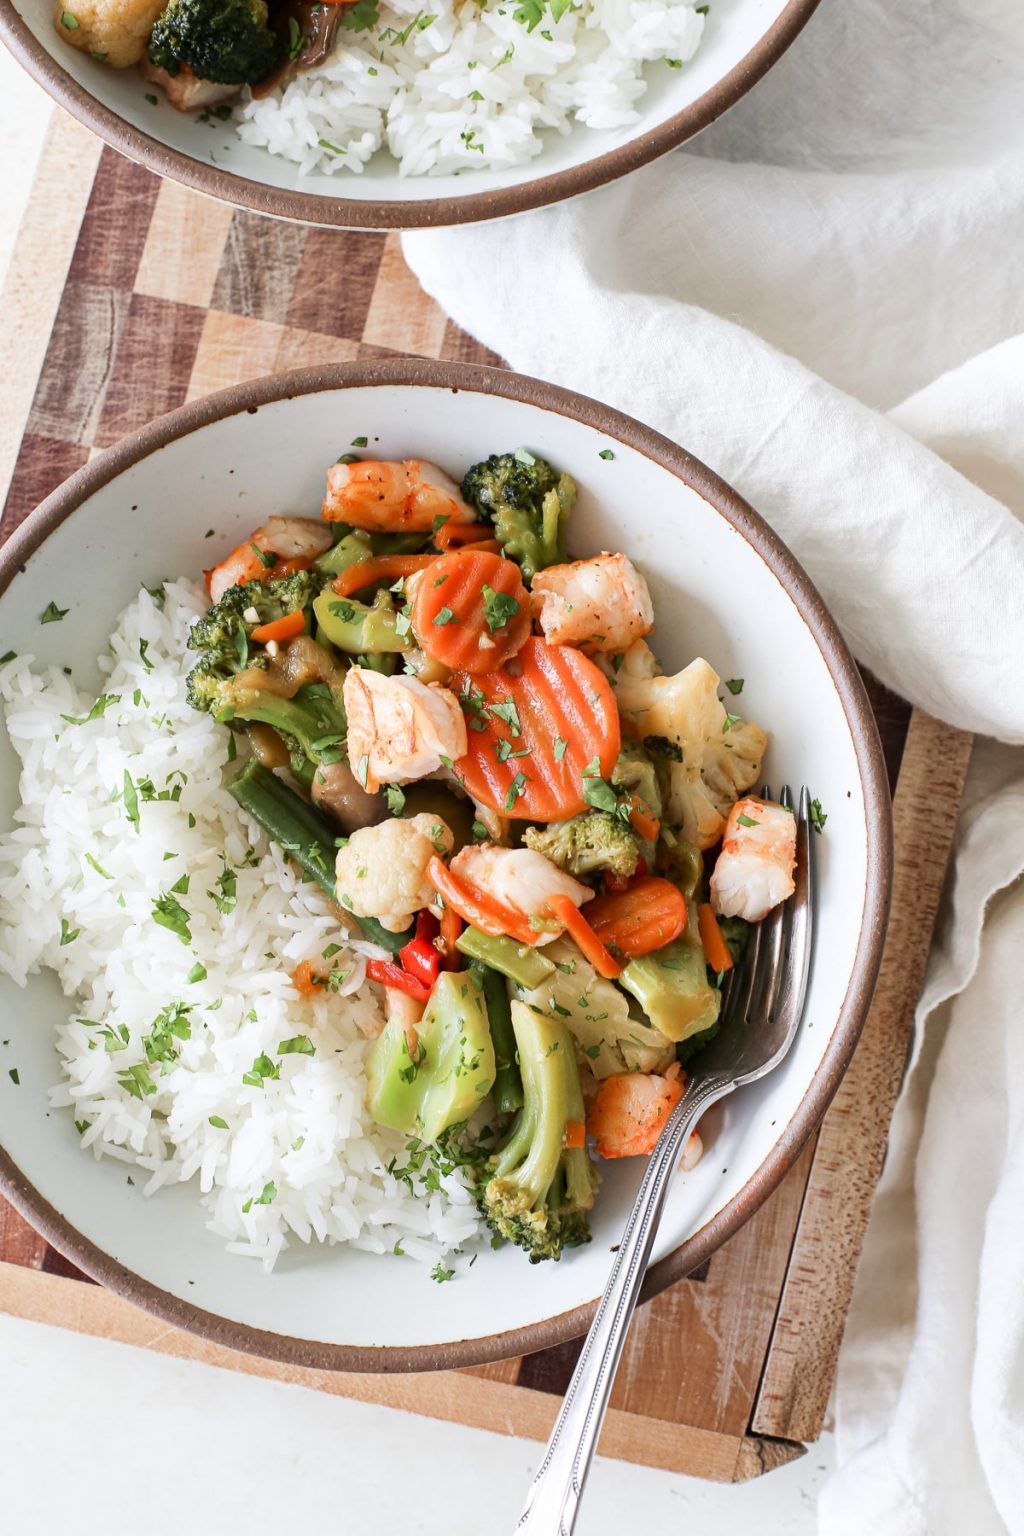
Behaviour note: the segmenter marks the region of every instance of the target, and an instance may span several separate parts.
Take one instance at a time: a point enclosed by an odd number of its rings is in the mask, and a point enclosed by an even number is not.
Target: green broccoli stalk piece
[[[603,870],[625,877],[634,875],[640,856],[640,843],[628,825],[616,815],[606,811],[590,810],[563,822],[550,824],[544,827],[528,827],[523,838],[528,847],[541,853],[563,870],[578,878]]]
[[[567,1125],[584,1123],[585,1113],[573,1042],[561,1020],[542,1016],[522,1002],[512,1001],[511,1012],[523,1085],[524,1105],[506,1142],[489,1164],[490,1176],[480,1194],[481,1209],[493,1231],[527,1251],[531,1262],[560,1258],[563,1249],[590,1241],[588,1214],[594,1202],[599,1177],[585,1146],[565,1148]]]
[[[376,1123],[433,1144],[445,1130],[470,1118],[483,1102],[495,1081],[495,1055],[480,976],[472,972],[442,972],[434,986],[422,1017],[414,1029],[407,1028],[398,1014],[391,1016],[376,1041],[366,1063],[368,1106]]]
[[[272,72],[284,51],[284,42],[270,26],[266,0],[171,0],[153,27],[149,42],[149,58],[153,65],[176,77],[184,66],[200,79],[237,86],[258,84]]]
[[[662,814],[662,796],[656,767],[651,757],[638,743],[625,742],[610,776],[611,785],[622,793],[633,793],[643,800],[653,815],[660,818]]]
[[[566,523],[576,499],[576,483],[567,475],[558,473],[550,464],[521,448],[511,453],[494,455],[469,469],[462,482],[462,496],[486,519],[490,520],[506,555],[519,563],[527,581],[539,570],[566,560]]]
[[[411,649],[414,645],[408,613],[395,610],[388,591],[378,591],[371,606],[350,598],[340,598],[327,587],[314,602],[314,612],[319,631],[335,648],[352,655],[370,657],[384,653],[396,653]]]

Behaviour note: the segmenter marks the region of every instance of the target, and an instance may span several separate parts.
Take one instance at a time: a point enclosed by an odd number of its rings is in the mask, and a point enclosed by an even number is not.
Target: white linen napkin
[[[1024,743],[1024,9],[1016,0],[824,0],[805,33],[754,92],[686,149],[589,198],[499,224],[405,236],[405,256],[425,287],[456,320],[519,369],[601,398],[657,427],[718,470],[765,515],[811,572],[860,659],[903,696],[954,723],[1009,743]],[[957,847],[954,898],[920,1009],[917,1057],[900,1105],[844,1347],[838,1384],[839,1471],[821,1503],[824,1536],[939,1536],[1024,1530],[1024,1068],[1018,974],[1024,939],[1024,895],[1019,888],[986,905],[1024,870],[1024,754],[986,742],[977,747]]]

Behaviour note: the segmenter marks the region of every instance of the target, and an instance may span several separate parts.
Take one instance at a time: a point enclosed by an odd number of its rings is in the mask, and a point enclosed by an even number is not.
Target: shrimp
[[[333,464],[327,472],[327,490],[323,505],[323,516],[327,521],[340,522],[371,531],[432,531],[438,518],[458,523],[473,523],[476,519],[475,511],[462,500],[458,487],[443,470],[428,462],[415,460],[399,462],[367,461]]]
[[[595,1138],[597,1154],[606,1159],[651,1154],[670,1113],[682,1096],[686,1080],[685,1073],[675,1078],[634,1072],[617,1074],[604,1079],[589,1106],[587,1117],[587,1130]],[[700,1138],[694,1131],[687,1142],[681,1165],[685,1171],[695,1166],[704,1150]]]
[[[723,842],[710,882],[711,902],[716,915],[739,916],[750,922],[760,921],[774,907],[791,896],[795,888],[793,877],[796,859],[796,824],[792,812],[778,804],[746,795],[732,806],[726,824]]]
[[[467,752],[466,722],[455,695],[437,683],[424,684],[413,676],[388,676],[354,665],[345,676],[343,693],[348,722],[347,744],[351,769],[365,789],[372,794],[384,783],[404,783],[425,777],[441,768],[443,758],[458,759]]]
[[[552,896],[567,895],[578,908],[595,895],[593,891],[561,870],[542,854],[528,848],[508,849],[486,844],[465,846],[452,861],[452,873],[470,882],[501,905],[527,918],[539,916]],[[552,942],[562,931],[562,926],[552,920],[549,927],[538,929],[533,943],[539,946]]]
[[[534,577],[531,590],[538,599],[537,616],[545,639],[551,643],[569,644],[599,652],[624,651],[653,629],[653,606],[646,581],[624,554],[603,554],[593,558],[547,568]]]
[[[234,548],[227,557],[211,570],[205,573],[207,589],[213,602],[217,603],[230,587],[253,581],[266,581],[307,566],[331,545],[331,533],[313,519],[273,516],[246,540]]]

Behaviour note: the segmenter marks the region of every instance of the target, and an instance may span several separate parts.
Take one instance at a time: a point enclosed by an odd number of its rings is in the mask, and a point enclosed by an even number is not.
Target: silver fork
[[[794,895],[755,927],[743,964],[730,972],[723,993],[720,1031],[695,1061],[685,1092],[668,1119],[652,1152],[605,1289],[516,1530],[540,1536],[571,1536],[629,1324],[639,1296],[674,1170],[696,1120],[708,1107],[737,1088],[762,1078],[782,1061],[792,1044],[803,1012],[813,937],[814,863],[809,791],[801,788],[797,813],[797,858]],[[788,785],[781,794],[781,804],[793,809]]]

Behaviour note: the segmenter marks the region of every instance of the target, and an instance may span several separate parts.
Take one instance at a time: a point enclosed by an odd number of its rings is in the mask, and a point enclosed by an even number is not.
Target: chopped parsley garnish
[[[157,898],[152,904],[152,915],[155,922],[176,934],[183,943],[191,945],[190,915],[173,894],[169,892]]]
[[[472,824],[471,830],[474,840],[479,841],[487,841],[489,836],[486,826],[480,820],[474,820]]]
[[[502,763],[510,759],[520,758],[531,755],[531,749],[526,747],[514,752],[511,742],[501,738],[496,744],[495,752],[498,762]]]
[[[78,717],[62,714],[61,718],[72,725],[79,726],[101,717],[109,706],[119,701],[120,696],[115,694],[101,694],[86,715]]]
[[[384,795],[388,808],[394,816],[400,816],[405,807],[406,797],[401,787],[395,784],[384,785]]]
[[[113,876],[99,864],[97,860],[90,853],[86,853],[84,856],[87,863],[103,878],[107,880],[112,880]]]
[[[322,958],[329,959],[341,951],[341,945],[334,943],[329,943],[322,951]]]
[[[725,686],[733,696],[737,696],[742,693],[745,679],[739,678],[725,680]]]
[[[146,672],[151,672],[153,669],[153,664],[148,657],[148,653],[149,641],[144,638],[139,640],[139,651],[140,659]]]
[[[614,460],[615,456],[614,452],[608,448],[600,450],[599,457],[604,460]]]
[[[208,890],[207,894],[221,913],[226,915],[232,912],[236,905],[237,876],[222,854],[223,869],[216,882],[217,890]]]
[[[16,1086],[20,1086],[20,1076],[17,1067],[9,1069],[8,1075],[12,1083]]]
[[[249,1071],[243,1074],[242,1082],[245,1084],[262,1088],[266,1079],[274,1080],[280,1077],[280,1066],[264,1053],[260,1053],[255,1059]]]
[[[433,625],[438,626],[444,626],[457,621],[452,609],[447,606],[443,606],[434,617],[432,621]]]
[[[4,665],[17,658],[17,653],[13,650],[8,650],[0,659],[0,665]]]
[[[740,717],[727,712],[722,727],[722,734],[726,733],[739,722]]]
[[[520,611],[520,602],[509,594],[496,591],[486,583],[482,589],[484,600],[484,616],[489,630],[492,634],[509,623]]]
[[[557,737],[554,746],[554,757],[557,762],[563,761],[567,749],[568,743],[564,738]]]
[[[208,1118],[208,1123],[215,1128],[226,1130],[228,1129],[228,1122],[222,1117],[218,1115],[210,1115]]]
[[[70,929],[66,918],[61,917],[61,927],[59,945],[63,947],[73,942],[80,935],[80,928]]]
[[[298,1054],[311,1056],[315,1055],[315,1046],[307,1035],[302,1034],[280,1041],[277,1048],[279,1055]]]
[[[206,968],[201,961],[197,961],[190,970],[186,978],[186,984],[191,985],[206,979],[208,973]]]
[[[255,1199],[254,1203],[258,1205],[267,1205],[273,1202],[277,1195],[277,1189],[274,1181],[268,1181],[265,1185],[260,1195]]]
[[[443,1267],[439,1260],[432,1270],[430,1275],[431,1279],[438,1283],[443,1283],[452,1280],[455,1274],[454,1269],[448,1269]]]
[[[810,802],[809,813],[810,821],[816,832],[821,833],[825,825],[828,818],[827,813],[823,812],[821,804],[817,798]]]
[[[740,814],[737,818],[737,823],[744,827],[755,827],[760,825],[759,821],[744,814]]]
[[[522,793],[528,781],[526,775],[518,771],[510,784],[504,805],[504,810],[509,813],[513,808],[517,800]]]
[[[73,14],[66,10],[61,13],[61,25],[68,30],[77,30],[80,25],[79,21]]]
[[[152,1063],[174,1061],[178,1055],[178,1047],[175,1041],[191,1039],[191,1027],[187,1016],[192,1010],[190,1005],[177,1001],[166,1006],[153,1020],[149,1034],[142,1040],[147,1059]]]
[[[365,436],[361,436],[352,440],[351,447],[365,448],[368,444],[368,438]]]
[[[343,623],[352,623],[356,616],[356,611],[352,603],[345,600],[329,603],[328,608],[330,612],[340,618]]]
[[[489,713],[496,718],[502,721],[508,726],[513,737],[518,737],[521,733],[521,724],[516,705],[514,700],[508,699],[498,703],[492,703],[487,706]]]
[[[137,833],[141,831],[138,794],[129,772],[125,769],[124,773],[122,798],[127,818]]]
[[[153,1079],[149,1066],[145,1063],[139,1063],[118,1074],[118,1083],[132,1096],[141,1099],[157,1092],[157,1086]]]

